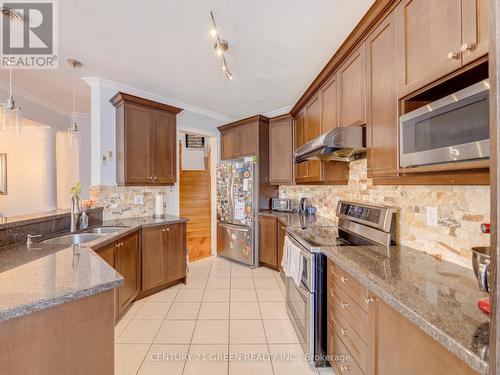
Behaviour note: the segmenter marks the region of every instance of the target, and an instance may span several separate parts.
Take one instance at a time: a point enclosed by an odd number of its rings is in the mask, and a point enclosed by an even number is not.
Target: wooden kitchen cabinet
[[[148,294],[148,292],[155,291],[167,286],[174,281],[181,280],[186,277],[186,223],[177,223],[161,226],[143,228],[142,237],[142,281],[141,294]]]
[[[302,110],[296,117],[294,122],[295,130],[296,147],[297,149],[304,145],[307,141],[307,135],[305,125],[306,127],[305,118],[305,110]],[[305,181],[308,175],[308,168],[309,162],[303,162],[296,165],[296,170],[295,174],[297,182]]]
[[[98,249],[95,250],[96,253],[112,267],[115,268],[115,244],[113,243],[102,248]]]
[[[232,159],[241,157],[267,155],[262,148],[264,144],[267,151],[268,143],[269,119],[261,114],[232,123],[227,124],[218,128],[221,133],[221,159],[224,160]]]
[[[117,149],[116,153],[117,169],[117,184],[130,186],[153,185],[173,185],[176,181],[177,139],[176,116],[182,109],[119,92],[110,100],[116,109],[116,137]]]
[[[487,54],[489,49],[489,0],[462,0],[462,44],[461,48],[463,65],[467,64]]]
[[[341,66],[338,71],[339,83],[339,126],[360,126],[366,124],[366,86],[365,53],[364,42],[353,53]]]
[[[136,232],[123,238],[115,243],[115,268],[124,278],[124,285],[118,288],[118,307],[118,316],[122,315],[126,310],[129,305],[133,302],[139,293],[140,289],[141,273],[141,260],[140,249],[139,232]]]
[[[294,166],[293,155],[294,151],[293,122],[293,118],[289,115],[285,115],[270,119],[269,126],[269,180],[271,184],[279,185],[282,184],[292,184],[294,181]]]
[[[258,220],[259,222],[259,261],[261,264],[274,269],[278,269],[278,262],[277,239],[277,228],[278,222],[276,218],[272,216],[266,215],[260,215]]]
[[[367,99],[367,158],[368,178],[397,176],[398,170],[398,133],[399,123],[398,119],[397,66],[394,62],[397,60],[397,31],[395,14],[391,13],[368,37],[366,41]]]
[[[334,74],[324,85],[320,90],[321,106],[321,134],[325,133],[339,126],[339,104],[338,75]]]
[[[400,79],[399,88],[400,98],[460,68],[462,64],[460,51],[462,38],[461,4],[461,0],[403,0],[399,5],[397,13],[398,23],[398,39],[400,54],[398,58]]]

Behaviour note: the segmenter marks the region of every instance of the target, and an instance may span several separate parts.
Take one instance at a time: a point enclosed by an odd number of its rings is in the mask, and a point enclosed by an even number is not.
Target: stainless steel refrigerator
[[[249,157],[223,161],[217,166],[217,254],[251,266],[256,266],[258,262],[257,229],[258,199],[259,195],[258,188],[258,164],[255,157]]]

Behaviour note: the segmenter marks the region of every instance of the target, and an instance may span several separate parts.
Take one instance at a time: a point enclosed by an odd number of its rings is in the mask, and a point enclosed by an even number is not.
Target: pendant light
[[[1,105],[2,117],[2,130],[6,131],[14,128],[17,134],[21,134],[21,121],[20,123],[21,115],[21,108],[15,106],[15,102],[13,97],[12,78],[12,67],[9,63],[9,97],[4,104]]]
[[[211,20],[211,24],[210,34],[214,40],[214,48],[218,57],[220,58],[221,69],[228,80],[233,80],[233,76],[229,70],[228,65],[226,61],[225,54],[229,48],[229,44],[227,40],[221,39],[218,31],[213,12],[211,10],[210,14]]]
[[[75,147],[79,147],[80,145],[81,132],[79,126],[77,122],[74,118],[76,111],[76,86],[77,78],[76,69],[82,66],[81,62],[74,59],[67,59],[67,63],[73,67],[73,108],[73,117],[71,120],[71,125],[68,129],[68,141],[70,146]]]

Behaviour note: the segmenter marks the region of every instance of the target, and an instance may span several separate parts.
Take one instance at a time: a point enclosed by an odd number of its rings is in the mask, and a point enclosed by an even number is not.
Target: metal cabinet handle
[[[346,365],[342,365],[341,367],[341,371],[344,372],[350,372],[350,367]]]
[[[349,307],[348,303],[344,302],[342,302],[341,305],[342,309],[347,310],[348,310]]]
[[[476,46],[476,44],[472,43],[465,43],[461,45],[460,50],[463,54],[464,53],[468,51],[472,51]]]
[[[155,176],[152,178],[155,180],[157,180],[157,177]]]
[[[163,227],[162,232],[165,232],[167,230],[164,228]]]
[[[346,283],[348,279],[346,277],[342,276],[341,277],[341,281],[344,283]]]
[[[371,304],[375,302],[375,298],[371,297],[367,297],[369,298],[365,298],[366,305],[367,304]]]
[[[347,336],[347,332],[348,332],[346,328],[341,328],[341,332],[343,336]]]
[[[151,176],[148,178],[151,180],[153,180],[153,177]]]
[[[454,60],[459,59],[460,55],[460,53],[456,52],[452,52],[454,51],[447,53],[447,59],[450,60]]]
[[[170,228],[166,228],[166,231],[169,232],[170,230]]]

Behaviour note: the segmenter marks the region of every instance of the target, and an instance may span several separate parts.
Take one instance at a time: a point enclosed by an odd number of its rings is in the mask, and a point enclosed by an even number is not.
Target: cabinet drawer
[[[367,372],[368,364],[368,348],[366,343],[344,317],[340,314],[333,314],[333,317],[329,318],[333,320],[332,323],[335,333],[340,338],[355,360],[365,373]]]
[[[342,316],[344,321],[348,321],[351,326],[363,340],[368,341],[369,333],[368,315],[354,300],[337,285],[335,283],[331,283],[328,287],[329,291],[328,297],[331,301],[333,316],[339,319],[338,316]]]
[[[351,354],[342,341],[336,333],[328,332],[332,336],[333,352],[331,353],[332,357],[330,363],[334,367],[336,368],[339,374],[364,375],[364,373],[354,359]]]
[[[354,300],[363,310],[367,311],[368,306],[366,300],[368,292],[367,288],[357,281],[349,274],[343,270],[333,263],[331,263],[329,268],[329,272],[332,272],[331,278],[336,284],[338,286]]]

